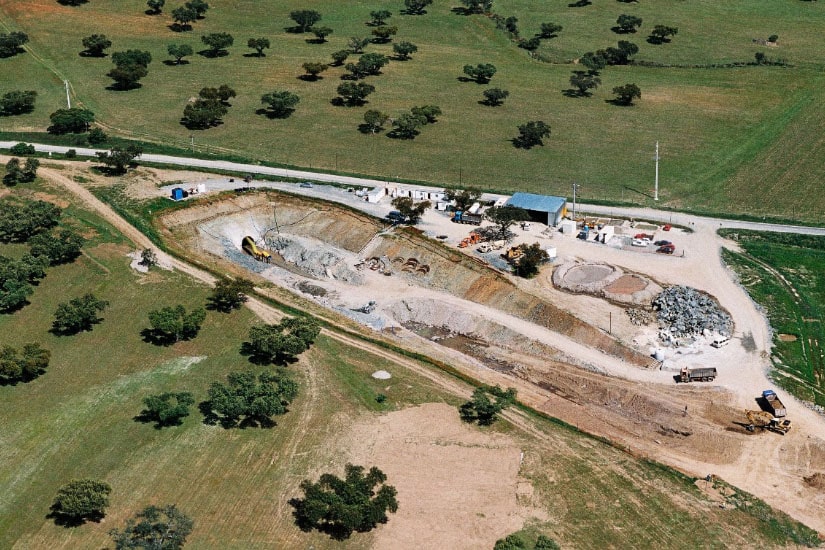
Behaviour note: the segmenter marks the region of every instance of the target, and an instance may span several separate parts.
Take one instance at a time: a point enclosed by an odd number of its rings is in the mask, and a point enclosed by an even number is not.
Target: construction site
[[[255,182],[255,192],[236,193],[226,179],[200,177],[210,198],[161,215],[156,223],[171,246],[231,275],[249,277],[260,287],[276,286],[327,311],[331,319],[345,318],[383,338],[441,360],[481,382],[518,387],[520,402],[621,446],[638,456],[653,458],[695,476],[717,475],[824,532],[825,492],[805,480],[820,473],[825,457],[821,415],[782,395],[789,407],[779,415],[763,390],[772,386],[766,376],[771,338],[768,323],[719,259],[720,246],[731,246],[716,235],[713,225],[681,227],[622,219],[567,214],[555,227],[535,220],[513,226],[504,242],[480,236],[474,223],[456,223],[450,208],[430,208],[415,227],[387,221],[391,206],[339,187],[303,189],[294,184]],[[510,274],[511,250],[537,242],[550,258],[534,279],[522,279]],[[168,190],[144,188],[131,192],[168,196]],[[791,503],[782,495],[798,495]],[[480,230],[490,224],[478,219]]]

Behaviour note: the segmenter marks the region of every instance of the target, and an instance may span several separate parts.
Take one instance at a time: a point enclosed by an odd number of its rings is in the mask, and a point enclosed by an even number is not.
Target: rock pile
[[[664,290],[654,299],[652,304],[658,318],[659,326],[669,332],[672,336],[681,337],[698,334],[702,334],[706,331],[727,335],[731,333],[732,321],[729,315],[723,311],[717,302],[712,298],[690,287],[682,286],[673,286]]]
[[[271,243],[271,247],[279,252],[282,258],[286,261],[292,263],[317,278],[332,278],[355,284],[363,284],[363,277],[348,267],[345,258],[331,247],[297,238],[281,236]]]
[[[655,319],[653,314],[649,311],[644,309],[634,308],[628,308],[626,312],[632,324],[636,326],[642,326],[651,324]]]

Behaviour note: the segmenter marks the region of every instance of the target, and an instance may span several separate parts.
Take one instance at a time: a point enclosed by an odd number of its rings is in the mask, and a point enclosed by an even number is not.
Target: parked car
[[[671,245],[672,244],[670,241],[664,240],[654,241],[654,245],[659,246]]]
[[[300,184],[301,189],[302,188],[312,188],[313,186],[314,185],[310,182],[307,181]]]
[[[642,239],[634,238],[632,241],[632,246],[643,247],[647,247],[650,243],[651,242],[647,239]]]
[[[662,227],[663,231],[670,231],[672,228],[673,227],[669,224],[667,224]]]
[[[521,225],[522,230],[526,231],[530,231],[531,227],[531,224],[528,222],[522,222]]]
[[[658,253],[669,254],[673,254],[675,250],[675,246],[671,245],[667,245],[661,246],[655,251]]]

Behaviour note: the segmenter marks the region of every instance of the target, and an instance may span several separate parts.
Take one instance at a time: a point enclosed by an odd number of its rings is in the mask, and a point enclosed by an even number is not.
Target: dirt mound
[[[818,472],[809,476],[803,477],[803,480],[807,485],[816,489],[825,491],[825,473]]]

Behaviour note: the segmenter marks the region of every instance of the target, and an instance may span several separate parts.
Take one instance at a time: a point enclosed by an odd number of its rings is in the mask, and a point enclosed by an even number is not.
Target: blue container
[[[171,196],[173,200],[182,200],[184,197],[184,192],[183,188],[177,187],[173,188]]]

